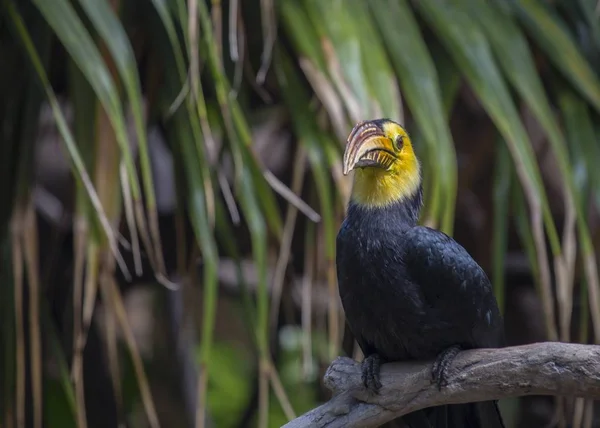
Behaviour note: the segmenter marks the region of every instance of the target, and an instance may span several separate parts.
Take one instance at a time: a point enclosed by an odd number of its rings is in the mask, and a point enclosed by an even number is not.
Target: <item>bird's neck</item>
[[[379,168],[360,168],[355,170],[352,193],[352,200],[358,204],[367,207],[381,208],[396,205],[399,203],[408,202],[420,192],[421,184],[421,178],[419,165],[417,159],[413,157],[402,161],[402,168],[387,170]]]
[[[411,193],[402,198],[397,199],[384,205],[368,204],[360,201],[353,197],[349,203],[347,216],[350,221],[356,220],[362,223],[366,226],[376,228],[383,228],[406,229],[417,225],[422,205],[422,186],[420,182],[416,189]]]

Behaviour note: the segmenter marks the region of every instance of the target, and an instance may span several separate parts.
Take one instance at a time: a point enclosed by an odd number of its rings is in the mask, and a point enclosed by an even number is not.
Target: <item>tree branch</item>
[[[325,384],[334,394],[330,401],[289,422],[283,428],[316,427],[374,427],[416,410],[437,405],[490,400],[529,395],[574,396],[600,400],[600,346],[549,342],[497,349],[480,349],[461,352],[452,363],[447,372],[448,385],[439,390],[431,380],[431,362],[391,363],[383,365],[381,371],[382,388],[376,396],[362,386],[360,364],[346,357],[339,357],[329,366],[324,379]]]

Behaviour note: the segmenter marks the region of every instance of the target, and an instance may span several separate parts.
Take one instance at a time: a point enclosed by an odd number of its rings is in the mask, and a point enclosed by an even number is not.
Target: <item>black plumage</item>
[[[421,186],[415,194],[385,207],[364,206],[351,202],[345,219],[337,236],[337,271],[340,295],[350,328],[366,358],[380,357],[381,362],[436,359],[444,352],[457,346],[461,349],[503,347],[503,323],[490,283],[485,273],[462,246],[442,232],[416,225],[422,202]],[[405,416],[401,419],[412,428],[439,427],[484,428],[504,427],[495,401],[436,407]]]

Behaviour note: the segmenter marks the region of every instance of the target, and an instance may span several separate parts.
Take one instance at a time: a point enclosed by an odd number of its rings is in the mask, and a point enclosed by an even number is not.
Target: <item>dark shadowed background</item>
[[[504,314],[509,345],[549,340],[591,343],[600,342],[600,287],[598,276],[600,177],[600,6],[596,0],[480,0],[476,1],[410,0],[1,0],[0,23],[0,427],[277,427],[329,398],[320,378],[336,355],[360,356],[344,321],[335,275],[335,238],[351,191],[351,178],[341,174],[341,156],[350,128],[360,120],[389,117],[406,125],[421,160],[426,185],[422,222],[453,235],[487,271]],[[500,402],[508,427],[599,427],[591,401],[529,397]]]

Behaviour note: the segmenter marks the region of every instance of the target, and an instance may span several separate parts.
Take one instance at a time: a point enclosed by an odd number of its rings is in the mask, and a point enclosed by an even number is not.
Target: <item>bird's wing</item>
[[[427,227],[417,226],[408,230],[403,237],[405,251],[403,259],[412,280],[419,284],[422,293],[428,304],[436,310],[445,312],[451,320],[458,322],[460,320],[471,325],[473,329],[473,347],[494,347],[501,346],[503,341],[502,319],[495,300],[491,284],[485,272],[461,245],[442,232]]]

